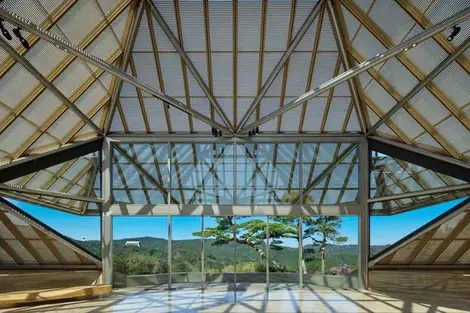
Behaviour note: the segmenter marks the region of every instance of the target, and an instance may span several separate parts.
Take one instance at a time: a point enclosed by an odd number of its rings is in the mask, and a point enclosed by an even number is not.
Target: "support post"
[[[367,140],[359,144],[359,195],[360,211],[358,216],[359,236],[359,258],[358,262],[359,280],[359,288],[368,289],[368,269],[370,242],[370,225],[369,206],[367,202],[369,195],[369,167],[370,155]]]
[[[112,157],[111,152],[111,144],[109,139],[105,138],[103,142],[101,157],[102,157],[102,187],[103,199],[101,219],[101,241],[102,263],[102,284],[108,284],[112,285],[113,268],[112,267],[112,252],[113,232],[113,228],[111,212],[111,185],[112,181],[111,174]]]

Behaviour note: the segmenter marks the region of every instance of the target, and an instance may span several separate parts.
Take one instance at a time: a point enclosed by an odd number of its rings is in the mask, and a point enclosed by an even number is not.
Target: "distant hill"
[[[146,265],[138,265],[145,268],[135,269],[129,272],[136,274],[164,271],[167,258],[167,239],[151,237],[135,237],[113,240],[113,253],[115,261],[129,260],[133,263],[142,262]],[[200,266],[201,249],[202,245],[200,239],[191,239],[187,240],[172,240],[173,257],[173,271],[196,271]],[[235,243],[219,246],[214,245],[215,240],[209,239],[205,241],[205,267],[207,271],[231,271],[235,258]],[[338,264],[350,264],[354,269],[357,265],[358,245],[332,245],[327,248],[326,259],[326,269]],[[247,245],[237,244],[236,249],[237,270],[252,270],[261,260],[259,254]],[[298,267],[298,248],[290,247],[285,247],[278,251],[270,250],[270,259],[287,266],[290,271],[296,271]],[[100,242],[95,240],[88,241],[75,241],[81,246],[95,254],[100,256]],[[310,262],[310,267],[319,269],[320,264],[318,257],[307,252],[311,245],[305,245],[304,259]],[[371,246],[371,254],[373,255],[387,247],[387,245]],[[125,241],[139,241],[142,247],[125,246]],[[154,263],[159,263],[160,269],[155,269]]]

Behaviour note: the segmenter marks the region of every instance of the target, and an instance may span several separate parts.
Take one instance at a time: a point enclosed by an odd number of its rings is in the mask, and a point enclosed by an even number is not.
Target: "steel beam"
[[[237,135],[240,129],[244,127],[250,117],[258,106],[259,106],[260,102],[278,75],[282,69],[284,65],[300,42],[316,18],[320,13],[323,7],[324,0],[318,1],[301,27],[297,32],[297,33],[287,49],[282,56],[266,80],[261,89],[243,117],[242,118],[237,128]],[[259,75],[263,75],[260,72]]]
[[[91,127],[94,131],[100,135],[104,134],[103,133],[100,127],[99,127],[90,119],[74,104],[52,83],[43,76],[26,58],[22,56],[8,43],[7,43],[3,37],[0,37],[0,45],[13,59],[19,63],[39,81],[43,85],[47,88],[64,104],[72,111],[84,122]]]
[[[282,205],[190,205],[169,204],[152,205],[116,203],[111,205],[111,211],[113,216],[166,216],[170,215],[175,216],[269,216],[290,216],[294,215],[299,216],[335,216],[346,215],[351,216],[358,215],[360,211],[360,206],[356,204],[318,205],[292,205],[290,204]]]
[[[102,136],[81,142],[77,142],[63,146],[57,149],[51,151],[36,155],[25,157],[0,166],[0,183],[6,182],[38,171],[85,155],[100,150],[102,143]]]
[[[382,53],[377,54],[376,56],[354,67],[331,79],[317,87],[298,97],[289,103],[258,120],[242,128],[238,133],[246,133],[250,130],[278,117],[278,116],[296,108],[296,107],[345,81],[350,79],[375,66],[406,50],[411,49],[421,42],[445,29],[450,27],[467,18],[470,16],[470,8],[468,8],[450,17],[428,29]]]
[[[404,161],[408,162],[430,169],[434,171],[460,179],[465,181],[470,182],[470,163],[442,155],[416,147],[401,143],[385,138],[374,136],[368,138],[369,147],[371,150],[379,152]]]
[[[4,190],[12,192],[16,192],[34,195],[37,195],[57,198],[64,199],[86,202],[101,203],[104,201],[101,199],[90,197],[85,196],[68,194],[60,192],[56,192],[47,190],[39,189],[32,189],[13,185],[5,184],[0,183],[0,190]]]
[[[464,185],[451,186],[426,190],[419,191],[413,192],[408,192],[394,195],[378,197],[370,199],[366,202],[371,203],[387,201],[402,199],[407,198],[426,196],[436,194],[445,193],[468,190],[470,189],[470,184],[462,184]]]
[[[453,62],[464,52],[470,47],[470,38],[467,38],[457,49],[454,53],[450,55],[446,58],[420,82],[406,95],[394,106],[378,121],[370,129],[367,133],[367,136],[371,134],[376,130],[384,123],[391,118],[391,116],[397,112],[401,108],[405,105],[419,92],[427,85],[440,73],[445,69]]]
[[[122,58],[121,70],[126,71],[132,52],[142,18],[144,3],[144,1],[140,1],[137,8],[129,30],[129,34],[125,44],[124,50]],[[122,88],[123,82],[121,78],[117,78],[111,94],[111,98],[110,102],[109,107],[104,126],[104,130],[106,134],[109,132],[112,124],[112,120],[114,115],[119,97],[120,92]]]
[[[215,109],[226,126],[233,134],[233,127],[231,123],[226,114],[212,93],[197,69],[192,62],[184,49],[156,7],[153,1],[147,0],[151,12],[154,17],[184,62],[200,87],[204,93],[208,98],[209,101]]]
[[[305,133],[297,134],[292,133],[288,134],[274,133],[264,133],[252,138],[244,137],[233,137],[215,138],[208,133],[189,134],[191,133],[179,134],[158,133],[150,134],[136,134],[110,133],[108,138],[117,143],[151,143],[164,142],[187,143],[215,143],[219,144],[230,143],[276,143],[287,142],[291,143],[301,141],[305,143],[356,143],[363,142],[367,140],[365,136],[360,134],[340,133],[309,134]]]
[[[61,38],[39,27],[33,23],[2,7],[0,7],[0,15],[4,20],[25,30],[37,36],[63,50],[95,66],[112,75],[122,79],[124,81],[150,94],[168,104],[211,126],[215,127],[227,133],[231,133],[231,130],[227,128],[172,97],[143,82],[101,59],[73,45]]]
[[[347,50],[347,35],[345,27],[341,27],[340,25],[345,25],[340,7],[334,7],[333,0],[327,0],[327,6],[332,28],[333,32],[334,32],[336,41],[344,68],[347,71],[353,66]],[[354,105],[361,131],[365,134],[367,133],[367,112],[363,104],[359,95],[359,85],[358,78],[356,77],[348,80],[349,89],[352,96]]]

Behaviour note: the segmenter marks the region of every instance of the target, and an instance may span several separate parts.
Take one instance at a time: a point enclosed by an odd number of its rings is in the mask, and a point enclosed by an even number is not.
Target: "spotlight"
[[[447,39],[449,42],[453,40],[460,32],[461,31],[461,27],[455,25],[452,27],[452,31],[451,33],[447,38]]]
[[[4,25],[4,21],[1,17],[0,20],[0,29],[4,37],[8,40],[12,40],[12,37],[8,30],[7,30]]]
[[[18,27],[12,30],[14,34],[19,40],[23,46],[26,50],[29,50],[30,46],[27,40],[23,37],[21,33],[21,29]]]
[[[221,138],[222,136],[222,131],[217,129],[218,128],[213,127],[211,128],[212,136],[216,138]]]

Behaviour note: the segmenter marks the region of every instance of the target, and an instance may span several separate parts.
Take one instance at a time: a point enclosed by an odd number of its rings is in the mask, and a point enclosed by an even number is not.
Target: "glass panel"
[[[201,236],[201,221],[202,217],[198,216],[171,216],[172,242],[172,272],[171,279],[173,288],[200,288],[202,280],[201,263],[202,243]]]
[[[100,216],[83,216],[67,213],[60,211],[37,205],[11,199],[5,199],[7,200],[35,218],[71,240],[79,246],[97,256],[101,256],[101,235]]]
[[[229,144],[172,144],[171,175],[171,180],[172,198],[174,203],[189,204],[233,204],[233,145]]]
[[[354,216],[337,217],[333,216],[321,216],[319,217],[305,217],[303,225],[303,258],[302,262],[303,272],[303,282],[305,288],[311,288],[315,285],[327,286],[333,288],[358,288],[357,270],[358,254],[358,218]]]
[[[269,232],[270,236],[269,245],[270,248],[269,253],[270,266],[269,281],[269,289],[285,289],[298,288],[299,284],[299,223],[300,221],[298,217],[269,217]]]
[[[370,195],[374,198],[383,196],[394,195],[410,192],[430,190],[450,186],[464,184],[465,182],[420,166],[394,158],[378,152],[373,151],[372,154],[372,168],[370,176],[371,191]],[[373,208],[376,212],[383,211],[387,214],[398,211],[402,211],[411,210],[441,202],[460,198],[469,194],[468,190],[456,192],[445,193],[408,198],[374,204]]]
[[[266,266],[267,262],[266,247],[266,226],[267,218],[260,216],[252,216],[248,217],[237,217],[237,244],[236,251],[237,273],[236,281],[237,283],[237,290],[245,290],[249,287],[251,291],[253,289],[264,290],[266,283]]]
[[[168,187],[169,175],[167,162],[168,158],[168,146],[165,142],[160,144],[120,144],[113,147],[112,192],[114,201],[118,203],[145,204],[164,204],[168,203]]]
[[[224,291],[234,288],[235,276],[235,246],[233,234],[235,230],[235,217],[231,216],[223,217],[214,217],[204,216],[204,260],[205,282],[205,288],[209,288],[212,290],[220,290]]]
[[[302,165],[302,182],[304,201],[305,204],[320,204],[329,205],[343,203],[357,202],[358,190],[358,157],[356,148],[351,149],[350,144],[322,143],[324,144],[303,144]],[[342,160],[329,172],[327,168],[341,156],[343,156]],[[349,153],[343,152],[348,149]]]
[[[119,287],[148,286],[155,286],[162,289],[167,288],[169,279],[168,274],[169,270],[168,265],[168,218],[164,216],[162,217],[141,217],[133,216],[131,217],[113,217],[113,257],[114,285]]]
[[[237,178],[236,203],[248,205],[253,204],[259,205],[266,204],[290,204],[299,203],[299,176],[300,144],[283,144],[258,143],[256,144],[243,144],[237,145]]]

